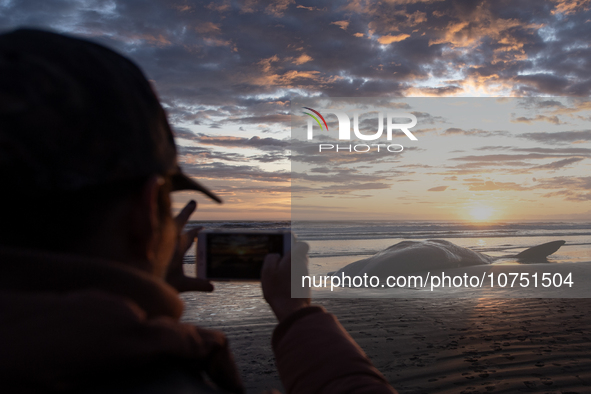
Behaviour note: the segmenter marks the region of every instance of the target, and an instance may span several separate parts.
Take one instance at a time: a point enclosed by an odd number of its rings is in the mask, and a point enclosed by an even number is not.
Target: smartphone
[[[252,281],[260,280],[262,266],[266,255],[273,252],[282,256],[291,252],[291,232],[283,230],[252,231],[238,230],[203,230],[198,235],[196,257],[197,277],[215,280],[238,280]]]

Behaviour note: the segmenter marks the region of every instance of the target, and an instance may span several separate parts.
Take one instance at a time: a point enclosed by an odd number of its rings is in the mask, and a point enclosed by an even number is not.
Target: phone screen
[[[265,256],[270,253],[274,253],[283,254],[283,234],[230,234],[226,233],[218,234],[208,234],[206,251],[207,271],[207,278],[214,278],[251,279],[260,279],[261,270]]]

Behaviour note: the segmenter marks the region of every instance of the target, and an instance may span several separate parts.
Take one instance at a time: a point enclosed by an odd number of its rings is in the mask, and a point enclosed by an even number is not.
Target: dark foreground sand
[[[412,300],[390,299],[333,299],[314,301],[337,315],[344,326],[365,351],[377,367],[401,393],[585,393],[591,393],[591,299],[416,299]],[[235,287],[219,287],[214,294],[187,293],[184,297],[187,304],[184,320],[207,327],[223,330],[228,336],[249,393],[259,393],[267,388],[274,387],[283,390],[276,371],[270,345],[270,337],[276,321],[260,296],[252,296],[252,287],[240,285]]]

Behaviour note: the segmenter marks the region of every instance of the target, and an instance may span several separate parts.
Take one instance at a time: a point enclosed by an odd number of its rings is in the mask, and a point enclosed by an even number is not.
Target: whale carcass
[[[448,241],[435,239],[420,241],[403,241],[391,246],[371,257],[354,262],[329,275],[345,275],[350,276],[367,274],[369,276],[376,276],[383,278],[393,275],[424,271],[490,264],[497,258],[456,245]],[[538,245],[528,249],[514,256],[508,256],[525,263],[546,261],[547,256],[557,251],[566,242],[561,240]]]

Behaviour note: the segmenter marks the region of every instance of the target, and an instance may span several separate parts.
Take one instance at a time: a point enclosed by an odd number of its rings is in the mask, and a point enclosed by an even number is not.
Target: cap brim
[[[203,193],[218,203],[222,203],[221,199],[207,188],[195,181],[184,174],[180,171],[171,177],[173,191],[186,190],[195,190]]]

